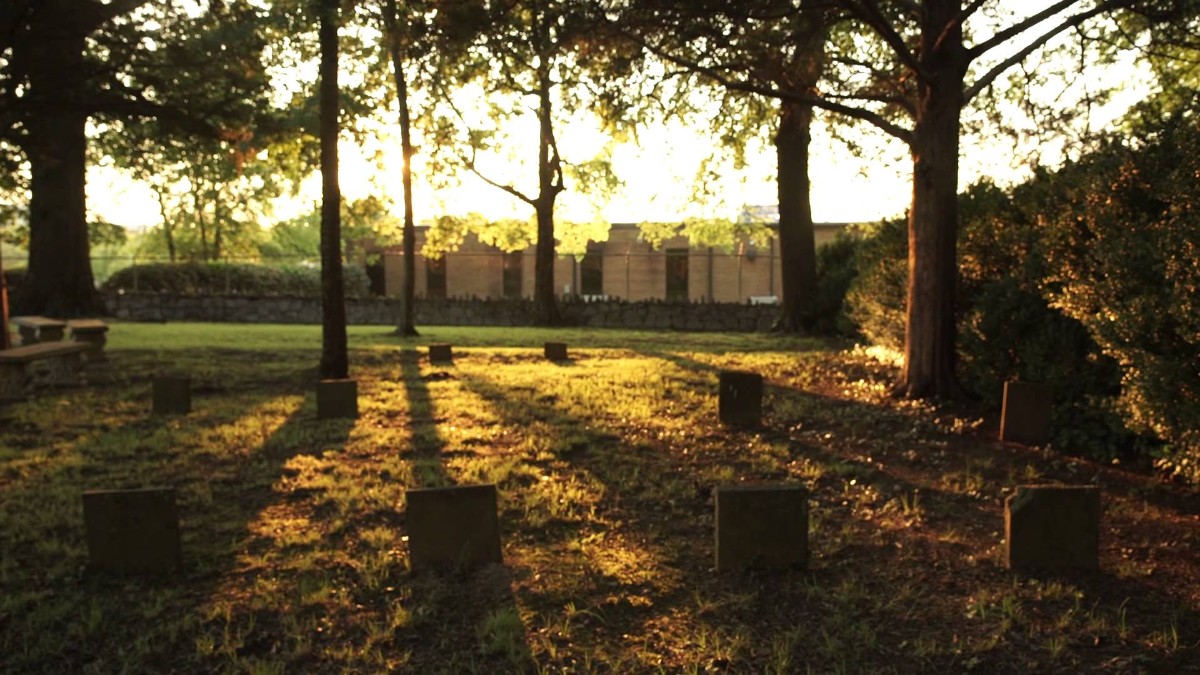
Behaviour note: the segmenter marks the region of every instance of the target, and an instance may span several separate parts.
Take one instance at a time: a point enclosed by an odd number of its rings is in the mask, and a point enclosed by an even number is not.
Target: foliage
[[[106,292],[138,291],[191,295],[232,295],[320,297],[320,267],[299,265],[268,266],[252,264],[196,261],[179,263],[153,263],[133,265],[114,273],[100,288]],[[365,297],[369,295],[369,281],[365,269],[358,265],[345,265],[345,292],[349,297]]]
[[[646,221],[638,224],[640,240],[647,242],[652,248],[661,249],[668,239],[683,236],[692,247],[711,247],[727,252],[733,251],[740,240],[747,240],[757,246],[765,248],[777,234],[767,223],[751,219],[729,220],[731,219],[689,217],[680,222],[656,222]]]
[[[399,231],[400,223],[392,213],[393,206],[389,200],[372,195],[358,199],[342,199],[341,204],[341,230],[343,251],[348,259],[354,260],[370,246],[389,245],[395,242]],[[264,240],[257,245],[258,253],[265,259],[316,261],[319,256],[320,230],[320,212],[318,207],[306,214],[272,225],[266,233]]]
[[[907,226],[904,220],[883,221],[867,233],[855,256],[857,274],[848,287],[845,303],[849,316],[861,332],[871,343],[898,351],[903,349],[906,294],[906,285],[908,277],[907,260]]]
[[[853,336],[857,334],[857,326],[848,316],[846,298],[850,288],[858,272],[857,253],[864,243],[857,232],[848,233],[841,231],[834,240],[817,249],[816,269],[817,275],[816,294],[812,301],[813,329],[817,334],[826,335]]]
[[[1193,150],[1200,141],[1200,125],[1195,114],[1184,111],[1140,132],[1126,143],[1112,143],[1083,165],[1083,181],[1066,215],[1057,225],[1055,247],[1051,249],[1055,307],[1082,323],[1104,352],[1120,364],[1122,375],[1119,408],[1132,429],[1152,434],[1171,444],[1174,455],[1166,461],[1193,480],[1200,478],[1200,275],[1200,201],[1195,190],[1200,161]]]

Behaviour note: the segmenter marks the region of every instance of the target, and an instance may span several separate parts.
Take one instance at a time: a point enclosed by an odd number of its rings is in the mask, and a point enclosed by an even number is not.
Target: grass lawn
[[[401,340],[379,326],[350,329],[352,376],[359,381],[358,421],[316,421],[314,394],[320,327],[193,324],[115,324],[109,335],[110,366],[84,388],[41,390],[27,401],[0,406],[0,672],[447,672],[986,672],[1200,672],[1200,501],[1196,493],[1136,472],[995,441],[996,419],[975,409],[891,400],[885,393],[895,371],[863,353],[814,341],[751,335],[568,330],[427,328],[418,340]],[[1020,575],[1002,567],[1003,500],[1019,483],[1097,483],[1104,491],[1100,573]],[[808,571],[728,573],[713,572],[713,485],[781,481],[810,488],[812,562]],[[120,578],[89,572],[83,536],[82,490],[170,485],[178,489],[185,569],[166,578]],[[504,564],[479,570],[412,573],[408,568],[404,497],[408,488],[480,482],[498,485]],[[763,429],[725,430],[715,422],[717,370],[754,370],[767,378]],[[150,378],[161,372],[193,377],[193,413],[185,417],[150,418]],[[421,356],[431,340],[455,344],[455,365],[433,368]],[[550,365],[540,355],[544,340],[569,342],[572,362]]]

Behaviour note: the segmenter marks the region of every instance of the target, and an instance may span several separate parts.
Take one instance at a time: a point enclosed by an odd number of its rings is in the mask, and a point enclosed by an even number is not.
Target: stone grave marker
[[[1017,486],[1015,493],[1007,498],[1005,506],[1005,564],[1011,569],[1079,569],[1094,570],[1099,568],[1098,553],[1099,546],[1100,494],[1099,488],[1092,486]]]
[[[808,492],[801,485],[736,485],[732,486],[719,486],[714,490],[715,512],[715,554],[716,570],[723,571],[750,568],[773,569],[802,568],[806,566],[809,558],[808,539]]]
[[[106,342],[106,334],[110,328],[103,321],[94,319],[79,319],[68,321],[67,324],[71,332],[72,340],[87,344],[91,347],[87,353],[89,363],[104,363],[108,361],[104,349]]]
[[[448,343],[433,343],[429,345],[429,361],[432,363],[453,363],[452,346]]]
[[[718,405],[719,419],[723,424],[742,427],[756,427],[761,424],[763,385],[763,377],[756,373],[733,371],[721,371],[719,375],[719,398]]]
[[[356,419],[358,415],[357,394],[357,381],[352,379],[326,379],[320,381],[317,386],[317,419]]]
[[[1011,381],[1005,383],[1000,428],[1000,440],[1017,442],[1032,445],[1043,445],[1049,440],[1053,395],[1052,390],[1048,385]]]
[[[182,558],[175,489],[169,488],[143,488],[145,489],[84,491],[83,496],[85,535],[91,567],[98,570],[121,573],[154,572],[167,572],[180,567]]]
[[[546,359],[555,362],[568,361],[567,343],[558,342],[546,342],[544,345],[544,354]]]
[[[497,493],[494,483],[440,488],[412,489],[407,492],[407,508],[406,521],[409,538],[410,562],[413,570],[443,567],[469,567],[502,562],[497,511]]]
[[[189,377],[183,376],[158,376],[153,379],[152,392],[152,415],[185,415],[191,412],[191,381]]]

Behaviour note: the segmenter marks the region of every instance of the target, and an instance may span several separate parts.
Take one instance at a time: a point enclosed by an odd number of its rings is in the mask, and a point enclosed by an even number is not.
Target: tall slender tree
[[[415,154],[412,139],[412,127],[409,104],[409,85],[406,70],[407,63],[412,54],[405,32],[401,30],[399,13],[396,0],[385,0],[382,13],[387,50],[392,69],[399,112],[399,120],[403,161],[401,178],[403,193],[403,279],[401,297],[401,309],[396,333],[403,336],[416,336],[415,317],[415,227],[413,207],[412,159]]]
[[[457,112],[457,125],[470,127],[458,137],[466,137],[467,150],[461,164],[485,182],[533,208],[535,220],[534,320],[541,326],[561,323],[554,276],[557,245],[555,209],[559,196],[568,189],[568,179],[581,191],[605,192],[616,183],[609,164],[601,158],[572,164],[561,155],[558,140],[559,126],[575,114],[589,110],[616,129],[628,124],[628,94],[618,83],[627,81],[636,64],[622,55],[587,0],[514,0],[502,3],[453,3],[461,12],[446,14],[460,36],[471,35],[472,41],[456,67],[442,70],[458,85],[469,83],[484,87],[491,116],[490,124],[473,124],[451,97],[443,97]],[[477,162],[478,154],[492,149],[506,122],[521,114],[530,114],[536,121],[536,164],[536,179],[523,183],[508,176],[491,175]]]
[[[349,371],[340,224],[341,197],[338,173],[338,149],[340,101],[338,83],[339,50],[338,46],[339,0],[316,0],[319,19],[320,64],[319,69],[320,131],[322,190],[321,215],[321,235],[322,349],[319,372],[322,379],[346,379]]]
[[[624,33],[669,63],[699,77],[704,84],[722,89],[719,105],[710,100],[696,110],[709,119],[722,140],[740,155],[749,141],[769,128],[776,156],[776,179],[778,204],[782,302],[773,330],[784,332],[803,332],[810,328],[816,285],[816,255],[810,194],[809,151],[814,114],[813,105],[789,98],[771,97],[723,86],[736,73],[747,73],[764,87],[815,94],[825,71],[826,47],[832,16],[815,0],[756,0],[740,3],[667,0],[642,0],[629,15]],[[694,108],[695,87],[687,80],[677,80],[675,98]]]

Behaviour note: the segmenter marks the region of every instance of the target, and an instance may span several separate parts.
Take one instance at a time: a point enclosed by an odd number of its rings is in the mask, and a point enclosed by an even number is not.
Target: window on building
[[[687,249],[666,249],[666,300],[671,301],[688,301],[688,276],[689,258]]]
[[[503,294],[505,298],[518,299],[522,297],[523,252],[519,251],[503,253]]]
[[[587,296],[598,296],[603,295],[603,265],[604,245],[600,243],[590,243],[580,265],[580,294]]]
[[[426,258],[426,297],[433,299],[445,299],[447,296],[447,276],[446,255],[435,259]]]

